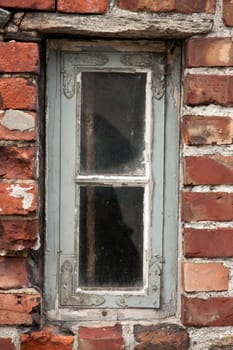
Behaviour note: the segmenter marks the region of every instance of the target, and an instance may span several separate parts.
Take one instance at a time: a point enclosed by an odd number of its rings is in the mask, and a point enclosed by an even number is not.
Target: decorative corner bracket
[[[152,256],[149,267],[149,278],[148,282],[147,295],[138,296],[134,295],[126,295],[118,298],[117,305],[124,308],[132,307],[151,308],[151,307],[158,308],[160,307],[160,290],[162,267],[162,257],[158,256]]]
[[[75,262],[74,257],[63,257],[60,272],[60,302],[61,306],[67,306],[67,307],[71,306],[88,307],[99,306],[103,304],[105,300],[103,296],[90,294],[79,292],[75,292],[74,285],[75,287]]]
[[[76,67],[88,67],[103,66],[108,62],[108,58],[106,55],[97,53],[84,53],[68,54],[64,53],[63,56],[63,87],[64,95],[69,99],[70,99],[74,96],[75,92],[75,87],[76,77],[75,73]]]
[[[132,53],[130,54],[126,54],[121,56],[121,62],[125,65],[133,67],[148,68],[152,68],[152,89],[153,97],[158,100],[159,100],[164,96],[165,90],[166,79],[165,78],[165,60],[164,56],[160,56],[158,60],[155,62],[153,54],[137,54]]]

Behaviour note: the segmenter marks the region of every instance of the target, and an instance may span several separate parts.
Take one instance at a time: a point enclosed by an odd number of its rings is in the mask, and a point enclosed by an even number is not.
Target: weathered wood
[[[11,14],[10,12],[0,8],[0,28],[3,28],[5,26],[9,19]]]
[[[200,15],[194,19],[193,16],[188,16],[177,14],[169,15],[149,14],[151,15],[129,13],[113,11],[105,16],[68,15],[53,13],[27,13],[22,21],[20,29],[27,31],[35,30],[44,33],[49,33],[76,35],[82,35],[95,37],[102,36],[108,37],[129,38],[182,38],[197,34],[206,33],[210,31],[213,23],[211,19],[205,15]]]

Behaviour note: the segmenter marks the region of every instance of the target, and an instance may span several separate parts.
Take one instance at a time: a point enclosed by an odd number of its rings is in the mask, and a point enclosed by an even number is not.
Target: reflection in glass
[[[145,98],[146,73],[95,72],[82,72],[81,120],[81,147],[80,170],[81,174],[88,174],[143,175],[144,171],[144,160]]]
[[[142,286],[143,266],[142,268],[143,254],[143,202],[144,188],[140,187],[115,187],[93,186],[80,186],[80,237],[79,250],[80,254],[79,259],[79,285],[82,287],[138,287]]]

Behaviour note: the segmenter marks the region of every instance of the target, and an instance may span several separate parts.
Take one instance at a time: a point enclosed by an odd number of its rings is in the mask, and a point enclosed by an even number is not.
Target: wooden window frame
[[[103,41],[81,42],[69,40],[48,40],[47,78],[47,135],[46,146],[47,150],[46,203],[46,250],[45,273],[45,307],[50,318],[61,318],[65,320],[71,317],[70,310],[77,318],[86,312],[84,310],[97,310],[90,318],[100,314],[98,309],[107,309],[117,313],[123,309],[123,318],[139,309],[154,311],[161,315],[171,315],[175,313],[176,299],[178,208],[178,166],[179,144],[178,126],[180,79],[180,45],[141,41],[137,42]],[[83,70],[96,69],[96,64],[99,69],[120,69],[150,72],[152,88],[147,90],[146,136],[148,161],[146,168],[146,178],[137,177],[137,183],[148,181],[144,212],[145,250],[145,274],[146,278],[143,289],[132,291],[96,291],[86,291],[77,288],[76,271],[77,247],[74,243],[76,222],[75,214],[76,202],[75,193],[72,197],[72,190],[75,185],[75,164],[76,132],[76,112],[68,124],[64,117],[68,110],[76,111],[78,89],[77,73]],[[121,184],[125,181],[125,177],[118,177],[111,180],[110,185],[114,182]],[[106,182],[105,178],[91,179],[91,181]],[[79,181],[88,182],[87,177],[79,177]],[[153,185],[149,180],[152,173]],[[68,214],[73,211],[72,219]],[[149,161],[151,156],[151,166]]]

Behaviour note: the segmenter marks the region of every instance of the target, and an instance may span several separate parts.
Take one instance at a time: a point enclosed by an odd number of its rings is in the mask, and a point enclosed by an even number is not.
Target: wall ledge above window
[[[176,14],[160,14],[138,13],[132,13],[125,11],[114,10],[104,15],[70,15],[54,13],[26,13],[21,25],[21,30],[28,31],[34,30],[45,34],[79,35],[96,37],[125,38],[145,38],[149,39],[160,38],[180,39],[194,35],[207,33],[211,31],[213,23],[211,15],[201,14],[186,15]]]

